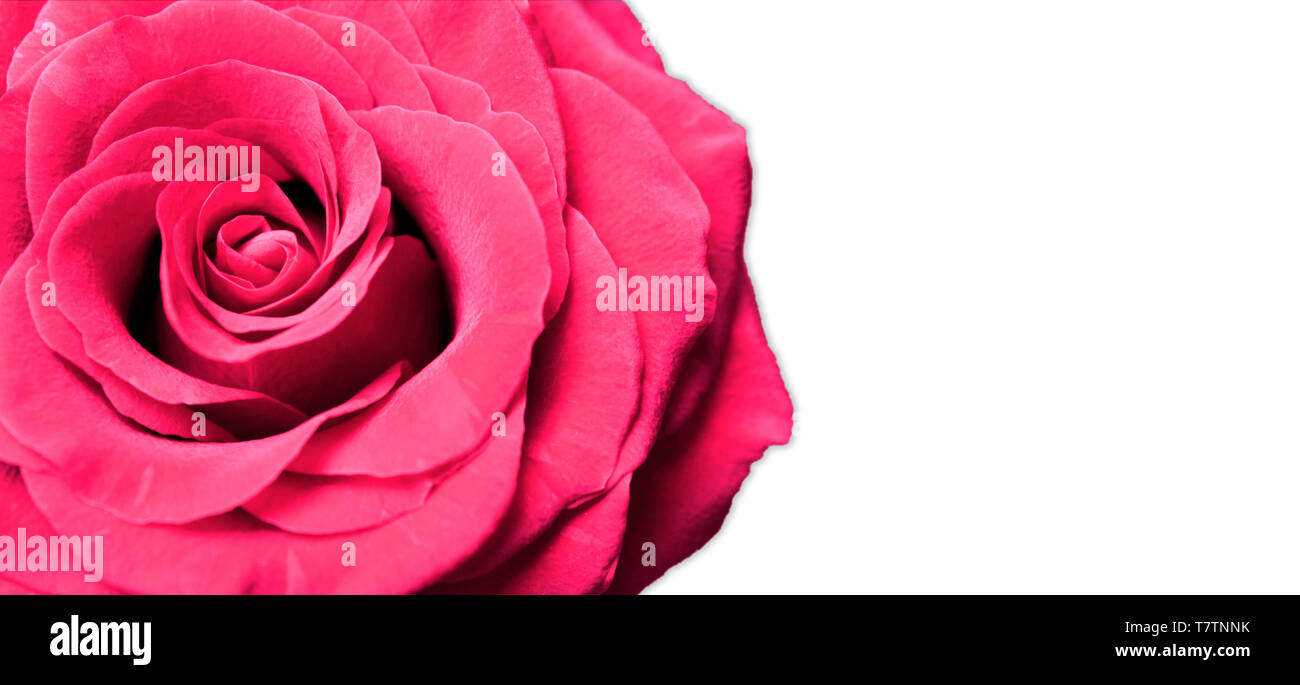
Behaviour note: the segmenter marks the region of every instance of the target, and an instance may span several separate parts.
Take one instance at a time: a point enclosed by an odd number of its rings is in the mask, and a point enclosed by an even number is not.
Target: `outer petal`
[[[31,589],[19,584],[6,579],[9,574],[0,575],[0,595],[33,595],[44,594]]]
[[[59,531],[53,527],[31,500],[26,491],[18,468],[0,464],[0,534],[14,536],[20,527],[28,537],[41,536],[47,540],[62,535],[82,535],[77,531]],[[117,592],[106,582],[87,582],[85,572],[14,571],[0,573],[0,594],[113,594]],[[12,456],[15,451],[23,449],[0,427],[0,457]],[[106,564],[100,559],[101,569]]]
[[[390,478],[376,478],[365,476],[314,476],[284,473],[272,485],[241,507],[245,511],[286,532],[314,535],[348,532],[382,524],[421,507],[440,477],[430,474]]]
[[[618,267],[627,268],[629,276],[680,276],[684,281],[702,277],[701,320],[691,322],[684,311],[643,311],[636,314],[645,360],[642,400],[636,426],[623,447],[619,468],[611,477],[611,484],[641,463],[655,437],[682,359],[712,316],[715,290],[704,263],[709,215],[700,195],[645,117],[605,85],[581,72],[554,68],[552,75],[570,143],[571,202],[591,223]]]
[[[0,10],[0,69],[7,70],[14,56],[15,49],[29,33],[40,30],[36,19],[44,4],[43,2],[20,2],[13,0],[6,0]],[[41,43],[38,36],[37,43]]]
[[[393,105],[415,110],[433,110],[433,103],[412,65],[383,35],[364,23],[355,24],[355,44],[344,45],[341,39],[343,24],[352,21],[352,15],[336,16],[320,5],[311,5],[309,9],[298,7],[285,10],[284,14],[299,21],[315,30],[327,43],[334,46],[364,80],[369,87],[376,106]],[[377,6],[382,3],[364,3]]]
[[[618,454],[639,406],[642,358],[635,320],[630,312],[599,312],[592,306],[590,289],[597,277],[613,269],[613,261],[581,213],[571,207],[567,212],[569,250],[572,258],[571,294],[538,342],[529,379],[529,396],[539,399],[529,409],[518,493],[492,542],[455,574],[457,578],[472,578],[498,566],[544,532],[566,510],[603,493],[618,463]]]
[[[381,34],[399,53],[413,65],[429,65],[428,58],[412,25],[406,14],[397,3],[386,0],[265,0],[266,5],[283,10],[300,6],[317,12],[344,17],[355,22],[359,22]],[[362,44],[358,37],[358,47]]]
[[[743,242],[750,204],[750,167],[743,128],[694,93],[686,83],[666,75],[662,69],[627,52],[627,17],[617,21],[623,28],[612,27],[607,14],[624,14],[621,10],[591,6],[616,3],[581,3],[564,0],[533,3],[534,13],[559,66],[580,70],[601,80],[647,116],[698,189],[709,211],[708,269],[717,287],[718,297],[715,320],[720,323],[706,330],[682,369],[679,389],[665,423],[670,431],[691,415],[714,377],[720,355],[727,348],[731,317],[736,315],[743,276]]]
[[[42,31],[25,36],[15,51],[12,62],[8,64],[7,82],[10,86],[18,81],[42,59],[56,48],[97,27],[121,16],[147,16],[163,9],[174,0],[90,0],[71,2],[64,0],[53,2],[29,2],[22,0],[4,3],[40,11],[33,24],[38,28],[48,22],[54,27],[54,46],[45,45]],[[5,13],[12,10],[6,6]]]
[[[511,2],[481,2],[474,0],[451,0],[440,2],[403,2],[402,7],[410,19],[433,66],[481,85],[491,98],[496,110],[516,112],[524,116],[540,133],[550,154],[561,196],[565,198],[565,138],[544,63],[525,22]]]
[[[146,83],[200,66],[232,59],[301,76],[330,92],[347,108],[366,108],[373,103],[367,86],[345,60],[310,28],[260,5],[243,2],[187,2],[174,5],[147,18],[123,17],[93,30],[68,45],[39,75],[29,103],[28,119],[40,123],[28,128],[26,140],[26,183],[30,211],[38,217],[57,184],[84,164],[96,131],[114,105]]]
[[[35,224],[29,209],[25,186],[25,161],[22,155],[9,155],[0,160],[0,272],[6,271],[32,238]],[[8,89],[0,99],[0,149],[13,150],[22,150],[25,146],[28,105],[36,82],[36,74],[32,73]],[[42,61],[52,61],[56,53],[63,50],[66,46],[60,46]]]
[[[696,415],[677,433],[660,438],[649,460],[633,475],[632,502],[620,565],[610,592],[637,593],[675,564],[696,551],[718,531],[744,478],[769,445],[786,443],[790,437],[792,408],[773,356],[764,338],[752,289],[745,278],[740,300],[741,306],[717,380]],[[657,566],[640,565],[641,547],[647,541],[656,544]]]
[[[59,480],[36,473],[23,473],[31,497],[55,529],[105,537],[105,582],[127,591],[141,593],[408,593],[434,582],[479,547],[492,532],[514,493],[520,446],[517,433],[489,442],[484,451],[436,488],[422,508],[373,529],[335,535],[305,536],[282,532],[238,511],[185,525],[141,525],[126,523],[78,500]],[[343,566],[344,542],[355,544],[356,566]],[[524,410],[522,402],[509,411],[508,423],[518,427]]]
[[[664,71],[662,61],[654,47],[652,38],[623,1],[582,2],[582,10],[602,27],[617,46],[630,57],[653,69]]]
[[[563,185],[558,187],[546,146],[535,128],[523,117],[512,112],[501,113],[492,110],[487,93],[477,84],[429,67],[417,67],[418,72],[428,89],[439,110],[457,120],[473,124],[492,135],[508,156],[534,196],[539,213],[546,228],[548,255],[552,270],[552,283],[546,305],[546,318],[553,316],[564,297],[568,274],[568,258],[565,248],[564,223],[561,214]]]
[[[438,586],[433,591],[442,593],[491,594],[587,594],[603,592],[613,579],[619,559],[627,517],[630,475],[617,483],[610,492],[583,506],[568,512],[537,541],[489,574],[467,582]]]

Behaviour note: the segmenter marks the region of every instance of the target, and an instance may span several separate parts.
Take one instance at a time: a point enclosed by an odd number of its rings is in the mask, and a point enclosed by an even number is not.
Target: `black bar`
[[[1136,671],[1230,673],[1262,668],[1291,674],[1299,648],[1295,617],[1300,600],[1293,596],[968,596],[782,597],[0,597],[0,659],[46,672],[82,671],[243,673],[264,662],[305,672],[327,672],[382,663],[385,672],[414,667],[434,681],[452,679],[451,665],[490,665],[493,670],[572,664],[583,671],[610,668],[660,673],[665,679],[682,668],[761,669],[782,662],[820,672],[848,668],[857,674],[887,664],[920,667],[1047,667],[1056,672],[1100,668],[1119,673]],[[133,656],[51,655],[51,627],[76,615],[79,626],[117,622],[150,623],[149,665],[133,665]],[[1155,648],[1152,655],[1118,656],[1117,648]]]

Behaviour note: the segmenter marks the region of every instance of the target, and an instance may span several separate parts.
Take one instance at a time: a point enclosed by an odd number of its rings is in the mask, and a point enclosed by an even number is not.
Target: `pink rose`
[[[0,537],[102,536],[102,582],[88,582],[50,558],[19,571],[0,538],[0,590],[58,593],[637,592],[716,533],[751,463],[790,435],[791,405],[763,333],[742,253],[751,174],[743,129],[666,73],[633,14],[620,2],[519,2],[5,2],[0,37],[9,68],[0,109],[0,223],[0,307]]]

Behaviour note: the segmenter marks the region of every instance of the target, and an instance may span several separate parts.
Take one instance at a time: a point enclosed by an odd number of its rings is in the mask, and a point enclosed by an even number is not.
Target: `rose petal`
[[[393,105],[415,110],[434,110],[433,103],[411,63],[399,53],[385,37],[364,23],[356,23],[348,15],[338,16],[330,14],[323,8],[313,5],[313,9],[298,7],[286,9],[283,13],[316,31],[328,44],[332,45],[363,79],[369,88],[376,106]],[[350,21],[354,27],[354,43],[345,45],[342,40],[344,35],[343,26]]]
[[[295,347],[327,336],[344,322],[352,309],[341,305],[345,296],[354,293],[356,303],[364,300],[374,276],[381,268],[393,248],[393,239],[385,235],[390,201],[387,189],[383,189],[355,258],[336,278],[322,266],[304,287],[321,287],[321,295],[298,315],[270,318],[279,330],[271,336],[249,337],[239,335],[212,319],[194,294],[200,288],[186,255],[198,250],[195,222],[203,204],[196,198],[216,192],[214,186],[197,183],[171,184],[158,198],[158,223],[164,227],[160,271],[162,302],[165,316],[159,323],[159,337],[180,359],[205,360],[220,365],[235,365],[253,362],[265,355],[285,352]],[[239,191],[237,181],[227,183],[227,196],[257,202]],[[231,313],[231,317],[252,315]],[[349,294],[341,291],[351,285]]]
[[[0,284],[0,305],[16,313],[0,343],[0,358],[25,360],[22,365],[0,365],[0,419],[16,440],[47,459],[79,497],[130,521],[184,522],[226,511],[244,501],[273,481],[322,422],[360,409],[386,394],[399,378],[395,368],[349,402],[313,418],[289,432],[263,439],[236,443],[179,442],[154,435],[121,417],[107,405],[94,383],[65,367],[39,337],[26,310],[25,277],[13,268]]]
[[[572,267],[569,297],[538,341],[529,380],[529,396],[545,400],[530,404],[518,493],[491,544],[456,573],[457,577],[475,577],[497,567],[544,532],[566,510],[604,492],[617,465],[617,458],[639,405],[643,358],[633,313],[597,311],[592,302],[595,279],[613,269],[613,261],[586,219],[571,206],[566,213]]]
[[[743,128],[692,91],[686,83],[664,74],[662,68],[627,54],[627,19],[620,20],[624,28],[606,32],[610,25],[603,13],[622,14],[621,3],[597,3],[611,7],[598,8],[565,0],[532,4],[534,12],[545,33],[557,65],[577,69],[594,76],[645,113],[699,191],[711,217],[708,233],[708,269],[719,293],[714,320],[723,324],[711,326],[704,332],[681,371],[678,392],[664,426],[671,430],[691,416],[716,372],[718,358],[727,347],[731,320],[737,310],[743,270],[743,246],[750,202],[751,172]]]
[[[16,48],[30,33],[36,33],[35,44],[40,46],[46,32],[41,30],[41,25],[36,22],[37,16],[42,11],[43,2],[7,3],[4,13],[0,13],[0,68],[7,71],[15,55]],[[57,27],[55,27],[55,37],[57,46]]]
[[[682,359],[711,318],[715,291],[704,261],[709,215],[696,189],[645,116],[603,84],[579,71],[552,69],[556,95],[569,139],[570,201],[587,218],[619,267],[628,269],[628,277],[680,276],[684,282],[700,276],[705,287],[700,320],[692,323],[685,311],[642,311],[635,313],[645,360],[641,407],[632,434],[623,446],[619,467],[611,477],[611,484],[641,464],[653,442]]]
[[[404,361],[414,369],[424,368],[442,346],[442,333],[439,328],[444,312],[442,284],[437,266],[420,240],[410,236],[391,237],[392,249],[369,277],[368,287],[358,294],[354,305],[347,304],[347,293],[337,293],[333,306],[345,312],[337,326],[322,330],[318,337],[279,349],[270,350],[246,360],[228,362],[204,358],[185,345],[166,324],[159,328],[160,355],[181,370],[220,385],[245,388],[283,401],[311,416],[353,395],[391,365]]]
[[[327,475],[410,475],[446,465],[475,451],[488,435],[494,413],[504,411],[526,378],[531,348],[542,328],[542,308],[550,278],[546,261],[545,234],[530,194],[519,176],[492,177],[492,155],[501,148],[483,131],[440,114],[385,107],[353,115],[373,136],[385,171],[385,182],[423,231],[437,254],[445,276],[454,312],[454,338],[443,352],[385,402],[348,423],[322,432],[293,464],[294,471]],[[425,147],[413,150],[410,140],[421,140]]]
[[[0,473],[4,473],[5,465],[41,471],[53,470],[53,466],[43,457],[15,440],[9,432],[0,424]],[[16,472],[12,475],[17,476]]]
[[[663,64],[651,38],[627,5],[621,2],[582,2],[579,7],[604,29],[615,45],[630,57],[655,70],[663,72]],[[598,40],[599,33],[593,30],[591,36]]]
[[[760,458],[768,446],[788,442],[792,425],[792,408],[773,355],[766,344],[753,294],[747,278],[742,282],[741,305],[717,379],[700,409],[680,432],[660,437],[649,460],[633,475],[631,505],[621,560],[610,592],[637,593],[670,568],[697,550],[718,531],[744,478],[749,474],[750,464]],[[639,561],[645,541],[656,545],[656,566],[643,566]]]
[[[418,35],[432,66],[478,84],[487,92],[496,110],[517,112],[532,124],[544,140],[551,159],[558,187],[563,191],[566,175],[565,135],[560,123],[553,94],[544,63],[514,3],[465,1],[401,4]]]
[[[9,155],[0,162],[0,272],[6,272],[31,239],[34,231],[34,222],[28,205],[25,183],[25,161],[21,155]],[[0,149],[19,150],[24,148],[26,135],[27,109],[36,81],[36,73],[32,73],[16,84],[12,84],[0,99]],[[54,59],[66,46],[61,45],[41,60],[42,65]]]
[[[590,594],[603,592],[613,580],[621,552],[629,502],[629,486],[632,477],[629,473],[605,495],[565,514],[539,539],[490,573],[466,582],[439,585],[433,591],[440,593],[481,594]]]
[[[325,14],[347,18],[357,24],[358,29],[363,24],[381,34],[410,64],[427,66],[429,62],[417,35],[407,16],[396,2],[371,0],[266,0],[264,4],[282,10],[300,6]],[[340,26],[336,28],[340,38],[344,27]]]
[[[372,104],[368,89],[343,58],[311,29],[266,7],[246,2],[184,2],[144,18],[126,16],[92,30],[71,43],[41,73],[30,98],[28,118],[41,124],[29,128],[26,138],[26,178],[29,207],[38,218],[55,186],[83,164],[95,133],[112,106],[144,84],[214,62],[232,60],[298,75],[331,93],[348,108],[366,108]],[[104,54],[116,56],[106,61]]]
[[[436,488],[421,509],[369,530],[323,536],[304,536],[280,531],[239,510],[186,525],[140,525],[127,523],[80,501],[55,477],[23,472],[31,498],[57,529],[104,536],[106,543],[104,581],[129,592],[170,594],[179,593],[389,593],[410,592],[433,583],[481,545],[495,527],[513,494],[519,459],[519,437],[516,433],[488,442],[484,451]],[[345,542],[354,545],[356,566],[343,566]],[[509,424],[521,426],[523,402],[510,409]]]
[[[45,278],[39,278],[34,266],[27,277],[32,316],[42,338],[64,357],[101,382],[116,405],[132,404],[131,417],[160,432],[189,436],[189,414],[195,410],[209,412],[215,424],[239,425],[241,431],[258,436],[282,431],[306,418],[295,410],[260,393],[214,385],[175,370],[144,349],[125,326],[139,281],[146,246],[157,237],[151,209],[158,187],[147,174],[111,176],[121,168],[110,163],[116,158],[108,156],[68,179],[51,200],[51,212],[31,248],[34,254],[47,253],[56,230],[54,217],[73,207],[59,224],[66,230],[53,253]],[[37,306],[46,281],[63,285],[58,308]],[[184,416],[184,424],[161,425],[145,416],[159,417],[158,412],[168,412],[178,419]],[[118,233],[101,231],[107,216],[117,225]],[[185,405],[166,407],[149,406],[142,394],[166,405]],[[215,426],[210,437],[216,439],[223,431]],[[104,377],[110,373],[122,382],[114,382]]]
[[[24,38],[13,56],[13,62],[8,65],[7,82],[11,86],[36,67],[40,60],[58,47],[91,30],[102,24],[124,15],[147,16],[163,9],[174,0],[87,0],[75,2],[6,2],[6,14],[12,11],[11,6],[22,6],[27,12],[39,11],[39,15],[27,28],[38,27],[48,22],[54,26],[54,46],[44,45],[44,32],[37,32]]]
[[[245,511],[284,531],[308,535],[321,535],[348,532],[381,525],[423,506],[430,491],[448,474],[427,474],[390,478],[377,478],[366,476],[317,476],[285,473],[266,489],[240,507]]]
[[[122,101],[97,133],[91,156],[115,136],[125,136],[161,123],[197,128],[237,116],[254,117],[296,128],[310,144],[316,160],[309,162],[271,136],[256,140],[278,156],[290,156],[290,167],[299,170],[315,164],[324,169],[324,185],[312,182],[325,209],[329,223],[323,244],[312,243],[322,260],[318,275],[303,288],[248,312],[233,313],[208,300],[195,275],[185,268],[178,272],[197,301],[212,318],[234,333],[280,330],[307,317],[297,310],[318,297],[357,253],[358,243],[366,235],[379,191],[379,164],[368,135],[357,127],[337,103],[319,87],[299,79],[232,61],[201,67],[152,83]],[[285,207],[291,207],[274,184],[260,184],[254,192],[243,192],[243,183],[226,185],[219,209],[211,210],[215,197],[205,200],[204,213],[216,211],[222,221],[239,212],[250,212],[278,196]],[[173,259],[179,267],[198,255],[200,240],[189,232],[171,237]],[[160,218],[164,225],[189,231],[172,210]],[[186,208],[195,205],[192,190],[178,190],[170,194],[183,196]],[[186,338],[198,350],[208,349],[197,335]],[[347,161],[346,168],[336,173],[336,158]],[[296,217],[278,216],[287,223],[297,223]],[[175,202],[164,202],[164,210],[174,208]],[[274,315],[272,322],[261,315]]]
[[[50,541],[64,535],[80,535],[80,533],[56,530],[33,504],[25,489],[19,469],[0,464],[0,533],[14,538],[21,527],[29,540],[38,536]],[[117,594],[108,583],[85,581],[89,571],[83,564],[82,572],[47,571],[0,572],[0,594]],[[17,446],[2,428],[0,428],[0,457],[4,456]],[[101,558],[98,562],[102,570],[105,561]],[[18,550],[19,554],[27,554],[27,550]]]
[[[476,84],[429,67],[418,67],[417,71],[437,104],[440,111],[457,120],[473,124],[492,135],[508,156],[515,170],[523,178],[532,193],[546,229],[548,254],[552,270],[552,281],[545,308],[545,316],[548,321],[560,306],[568,280],[568,258],[565,247],[564,224],[560,199],[567,191],[562,180],[558,188],[545,144],[535,128],[522,117],[512,112],[499,113],[492,110],[487,93]]]

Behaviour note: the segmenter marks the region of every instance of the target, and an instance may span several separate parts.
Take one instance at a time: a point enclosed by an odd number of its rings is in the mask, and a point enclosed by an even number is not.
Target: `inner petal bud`
[[[244,214],[233,217],[220,226],[213,241],[205,249],[205,278],[210,296],[217,302],[234,311],[247,311],[273,302],[291,294],[318,268],[319,262],[309,242],[302,238],[297,230],[267,216],[258,214]]]

